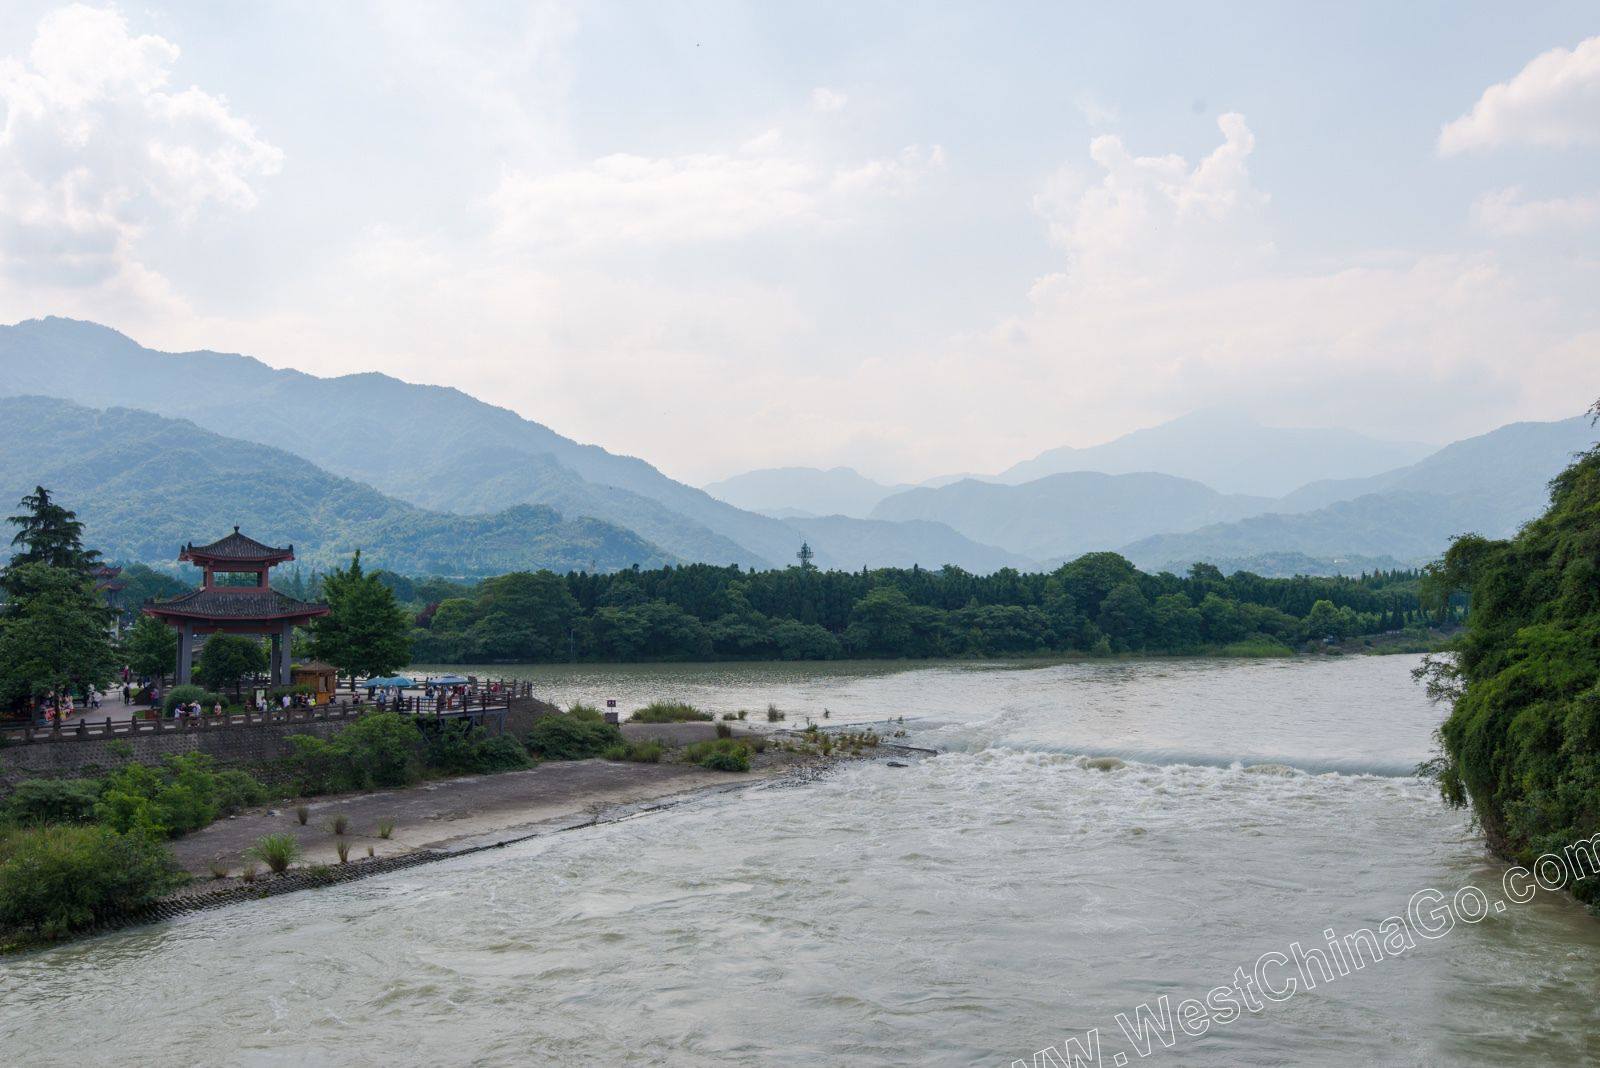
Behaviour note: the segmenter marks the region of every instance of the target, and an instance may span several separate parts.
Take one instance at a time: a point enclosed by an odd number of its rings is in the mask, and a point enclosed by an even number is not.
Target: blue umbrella
[[[401,676],[394,676],[390,677],[374,678],[366,681],[365,686],[370,687],[395,687],[406,688],[415,685],[411,679]]]

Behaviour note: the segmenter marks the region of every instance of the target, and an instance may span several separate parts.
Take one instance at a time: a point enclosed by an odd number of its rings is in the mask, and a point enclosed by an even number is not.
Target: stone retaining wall
[[[25,779],[93,777],[131,763],[158,765],[169,756],[198,752],[209,755],[223,767],[238,767],[259,775],[263,767],[289,754],[288,736],[304,733],[328,740],[356,718],[338,714],[319,719],[314,712],[310,717],[212,725],[117,734],[79,736],[69,729],[52,738],[44,731],[31,743],[0,746],[0,796]],[[539,717],[560,711],[555,706],[531,697],[512,699],[505,714],[505,731],[520,740]]]
[[[98,736],[79,739],[66,734],[58,741],[0,747],[0,794],[26,779],[92,777],[132,763],[158,765],[169,756],[198,752],[212,756],[221,766],[254,769],[289,754],[288,736],[306,733],[326,740],[353,721],[344,717],[254,724],[223,729],[170,730],[117,737]]]

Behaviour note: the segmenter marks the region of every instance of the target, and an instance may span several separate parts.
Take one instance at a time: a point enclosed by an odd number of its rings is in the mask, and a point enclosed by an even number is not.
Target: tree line
[[[1008,569],[977,576],[957,567],[826,571],[807,565],[764,571],[700,564],[596,573],[515,572],[469,585],[378,574],[416,613],[411,645],[418,661],[474,663],[499,661],[902,658],[1144,652],[1282,651],[1310,640],[1341,639],[1425,625],[1415,571],[1381,572],[1354,577],[1267,578],[1242,571],[1227,577],[1213,565],[1197,564],[1185,575],[1143,573],[1116,552],[1090,553],[1046,574]],[[1460,606],[1446,604],[1441,613],[1454,616]]]

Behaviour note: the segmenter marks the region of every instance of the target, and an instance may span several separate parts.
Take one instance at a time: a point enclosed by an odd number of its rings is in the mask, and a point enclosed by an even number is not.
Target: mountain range
[[[667,477],[645,461],[573,441],[540,424],[451,388],[411,384],[374,372],[326,379],[293,370],[278,370],[250,357],[206,351],[172,354],[152,350],[105,326],[69,319],[49,318],[0,327],[0,394],[60,397],[94,407],[124,406],[188,420],[215,433],[284,450],[332,474],[359,481],[419,508],[470,515],[493,514],[517,504],[545,504],[566,517],[592,517],[631,531],[672,559],[773,567],[792,560],[807,532],[785,522],[735,507]],[[1007,554],[932,524],[902,530],[889,523],[852,520],[831,531],[840,538],[813,545],[817,565],[850,569],[940,560],[979,571]]]
[[[1200,560],[1270,573],[1348,571],[1426,562],[1461,532],[1507,535],[1544,507],[1547,481],[1596,437],[1586,418],[1515,424],[1435,450],[1343,431],[1273,428],[1224,410],[1206,410],[1088,449],[1054,449],[994,475],[948,476],[913,486],[880,484],[851,469],[779,468],[750,472],[698,489],[673,480],[640,458],[616,455],[454,389],[413,384],[375,373],[324,378],[217,352],[162,353],[98,324],[52,318],[0,327],[0,395],[5,426],[0,491],[19,495],[40,482],[66,495],[85,517],[95,543],[115,559],[169,564],[178,544],[237,521],[268,540],[295,540],[304,559],[322,567],[363,546],[379,565],[410,573],[470,576],[523,567],[612,569],[677,561],[783,567],[806,541],[819,567],[956,566],[976,572],[1055,565],[1089,550],[1119,550],[1142,567],[1180,569]]]
[[[631,531],[593,518],[566,519],[546,505],[518,505],[492,514],[454,515],[420,509],[354,480],[339,478],[284,451],[213,434],[190,422],[122,408],[100,411],[50,397],[0,397],[0,500],[15,501],[41,483],[80,515],[89,542],[110,560],[172,565],[183,543],[213,541],[234,524],[270,542],[295,545],[297,560],[316,570],[344,564],[358,547],[371,565],[409,574],[484,576],[516,569],[621,569],[636,563],[651,567],[676,560]]]

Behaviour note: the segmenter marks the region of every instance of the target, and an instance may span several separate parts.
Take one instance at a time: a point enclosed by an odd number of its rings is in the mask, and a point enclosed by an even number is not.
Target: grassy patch
[[[713,719],[712,713],[702,711],[687,703],[672,701],[656,701],[634,712],[630,717],[630,722],[641,723],[664,723],[709,721]]]

